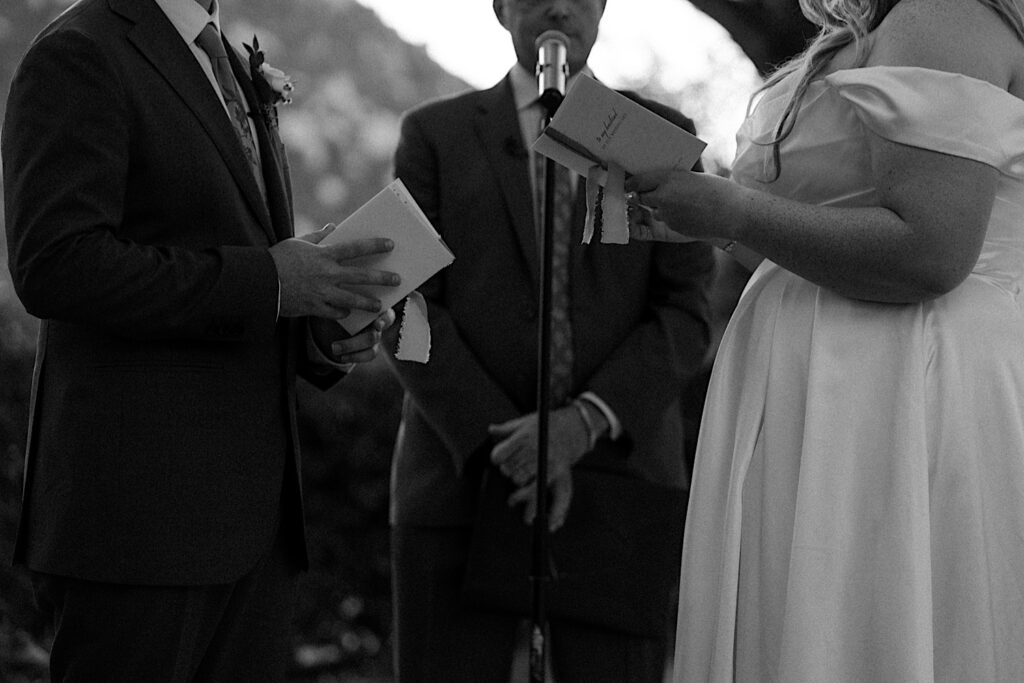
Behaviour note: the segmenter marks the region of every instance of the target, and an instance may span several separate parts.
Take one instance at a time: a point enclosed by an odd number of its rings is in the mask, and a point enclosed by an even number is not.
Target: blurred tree
[[[27,573],[12,570],[7,566],[17,529],[24,447],[27,429],[28,400],[35,343],[36,323],[27,315],[14,295],[6,269],[0,269],[0,352],[0,563],[0,607],[0,681],[35,680],[45,671],[46,651],[40,644],[46,637],[46,624],[34,609],[30,582]],[[0,258],[6,264],[6,249],[0,243]]]
[[[707,14],[725,27],[735,41],[754,64],[762,76],[767,74],[802,50],[818,29],[804,17],[799,6],[799,0],[685,0]]]
[[[13,291],[7,269],[6,242],[0,239],[0,681],[38,681],[46,672],[47,650],[39,643],[46,643],[45,622],[35,610],[28,574],[11,569],[8,564],[16,534],[21,494],[21,478],[27,428],[28,400],[35,343],[36,323],[24,310]],[[0,117],[5,110],[6,95],[13,72],[36,29],[40,28],[57,8],[38,2],[25,3],[18,0],[0,5],[0,100]],[[3,204],[3,195],[0,187],[0,208]]]

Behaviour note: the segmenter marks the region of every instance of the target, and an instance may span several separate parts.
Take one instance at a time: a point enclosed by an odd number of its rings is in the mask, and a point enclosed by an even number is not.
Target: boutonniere
[[[277,126],[276,104],[288,104],[292,102],[291,95],[295,88],[290,77],[280,70],[270,66],[266,61],[264,53],[260,48],[257,38],[254,34],[252,45],[242,43],[249,56],[249,65],[250,77],[256,90],[262,112],[269,125]]]

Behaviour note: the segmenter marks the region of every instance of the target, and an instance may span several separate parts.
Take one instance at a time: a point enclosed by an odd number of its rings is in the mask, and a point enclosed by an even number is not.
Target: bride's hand
[[[640,204],[636,192],[626,194],[627,208],[627,222],[630,239],[640,241],[671,242],[680,243],[696,241],[695,239],[674,231],[665,223],[654,219],[650,209]]]
[[[743,188],[728,180],[712,174],[685,171],[638,173],[626,181],[626,192],[634,193],[638,204],[650,209],[653,219],[667,225],[672,231],[694,239],[735,238],[735,228],[739,220]]]

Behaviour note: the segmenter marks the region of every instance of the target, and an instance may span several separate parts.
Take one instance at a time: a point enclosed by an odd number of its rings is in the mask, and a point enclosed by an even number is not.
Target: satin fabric
[[[684,543],[674,681],[1024,681],[1024,264],[1024,102],[988,83],[956,74],[911,67],[872,67],[838,71],[809,85],[794,132],[781,146],[782,173],[776,182],[764,182],[772,150],[759,142],[770,138],[795,81],[790,77],[767,92],[740,129],[734,179],[744,185],[823,206],[873,206],[877,201],[865,136],[868,130],[896,142],[980,161],[1000,170],[1000,181],[981,255],[968,279],[948,294],[920,304],[898,305],[853,301],[815,285],[766,260],[752,276],[730,322],[717,357],[703,418]]]

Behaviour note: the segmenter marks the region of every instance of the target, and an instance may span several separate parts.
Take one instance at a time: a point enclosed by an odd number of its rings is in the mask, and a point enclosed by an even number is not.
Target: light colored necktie
[[[196,43],[210,58],[213,68],[213,72],[228,110],[230,118],[261,192],[265,195],[265,187],[256,146],[249,123],[247,114],[235,81],[225,47],[216,26],[212,22],[207,24],[196,39]]]
[[[570,252],[571,224],[574,207],[574,193],[569,169],[555,163],[554,168],[555,173],[553,204],[551,290],[552,321],[551,326],[551,389],[552,407],[560,407],[569,396],[572,386],[573,356],[573,344],[571,318],[570,271],[571,267]],[[534,153],[536,186],[535,195],[538,221],[543,221],[544,168],[545,156]],[[542,117],[540,125],[543,129],[544,122]]]

